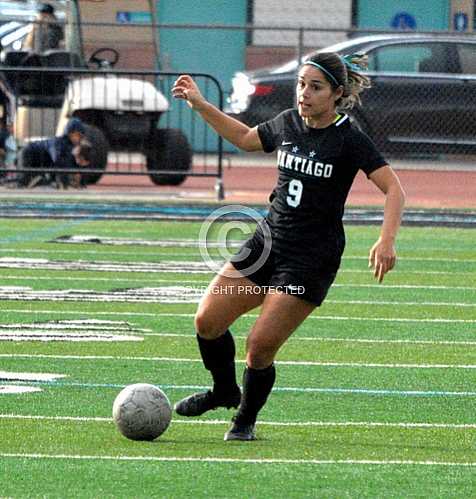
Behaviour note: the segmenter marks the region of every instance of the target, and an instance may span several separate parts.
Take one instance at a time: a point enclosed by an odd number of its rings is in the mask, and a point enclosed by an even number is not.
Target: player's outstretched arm
[[[386,196],[384,211],[384,218],[379,239],[372,247],[369,254],[369,267],[373,268],[375,278],[382,282],[384,275],[394,267],[396,262],[395,239],[400,226],[404,203],[404,192],[398,178],[392,169],[388,165],[376,170],[370,174],[370,179]]]
[[[246,151],[257,151],[262,150],[262,145],[256,127],[252,128],[241,122],[227,115],[206,100],[201,93],[197,85],[191,76],[187,75],[181,75],[176,81],[172,89],[172,94],[174,98],[182,99],[186,100],[189,106],[200,114],[205,121],[221,136],[236,146]]]

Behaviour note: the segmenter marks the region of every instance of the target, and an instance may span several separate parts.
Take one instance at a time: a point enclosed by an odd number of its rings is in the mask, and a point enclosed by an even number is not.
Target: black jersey
[[[368,175],[386,163],[368,136],[351,124],[348,115],[340,115],[333,124],[323,129],[308,128],[296,110],[292,109],[283,112],[273,119],[258,126],[258,133],[265,153],[277,150],[277,164],[279,171],[279,178],[270,198],[271,204],[266,220],[272,235],[273,251],[286,254],[295,261],[314,263],[319,260],[328,267],[338,267],[345,243],[342,221],[345,202],[356,174],[360,168]]]

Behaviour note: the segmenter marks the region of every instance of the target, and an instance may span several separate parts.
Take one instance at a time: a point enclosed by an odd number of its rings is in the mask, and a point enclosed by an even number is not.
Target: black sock
[[[211,340],[205,339],[197,335],[198,344],[205,368],[210,371],[213,379],[213,393],[219,398],[226,398],[231,394],[233,395],[238,392],[238,388],[236,380],[235,363],[235,346],[233,337],[228,329],[223,336]]]
[[[255,424],[258,413],[264,405],[271,391],[275,381],[276,375],[274,364],[264,369],[255,369],[246,367],[243,376],[243,393],[240,406],[236,416],[235,421],[241,424]]]

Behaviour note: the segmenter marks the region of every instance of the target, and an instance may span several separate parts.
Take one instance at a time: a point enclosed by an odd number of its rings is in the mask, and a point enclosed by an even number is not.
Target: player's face
[[[322,71],[310,65],[304,65],[300,70],[298,75],[297,90],[297,103],[300,116],[305,119],[320,119],[335,115],[336,101],[342,94],[342,87],[338,87],[338,89],[334,90]]]

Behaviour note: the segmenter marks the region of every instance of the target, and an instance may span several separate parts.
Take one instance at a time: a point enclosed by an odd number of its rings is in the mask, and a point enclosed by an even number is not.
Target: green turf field
[[[210,382],[200,362],[193,331],[194,302],[213,275],[202,269],[200,251],[191,245],[148,246],[130,239],[149,241],[197,240],[201,223],[179,222],[0,220],[0,378],[0,497],[165,497],[170,498],[227,497],[242,498],[476,497],[476,263],[474,230],[439,228],[402,228],[398,243],[398,268],[378,286],[367,267],[367,252],[378,235],[378,227],[348,226],[347,246],[340,273],[324,305],[309,318],[282,349],[277,360],[277,380],[273,394],[260,416],[257,442],[223,442],[232,413],[221,409],[193,421],[174,416],[169,430],[154,442],[132,442],[119,435],[111,419],[112,402],[123,386],[141,381],[162,386],[172,403]],[[65,234],[129,239],[124,245],[49,242]],[[240,318],[232,329],[237,343],[239,373],[243,368],[244,338],[257,313]],[[189,262],[196,262],[199,272],[177,272]],[[34,392],[8,393],[13,387],[42,389]],[[62,375],[52,380],[39,380],[38,374]],[[23,378],[33,372],[33,381]]]

